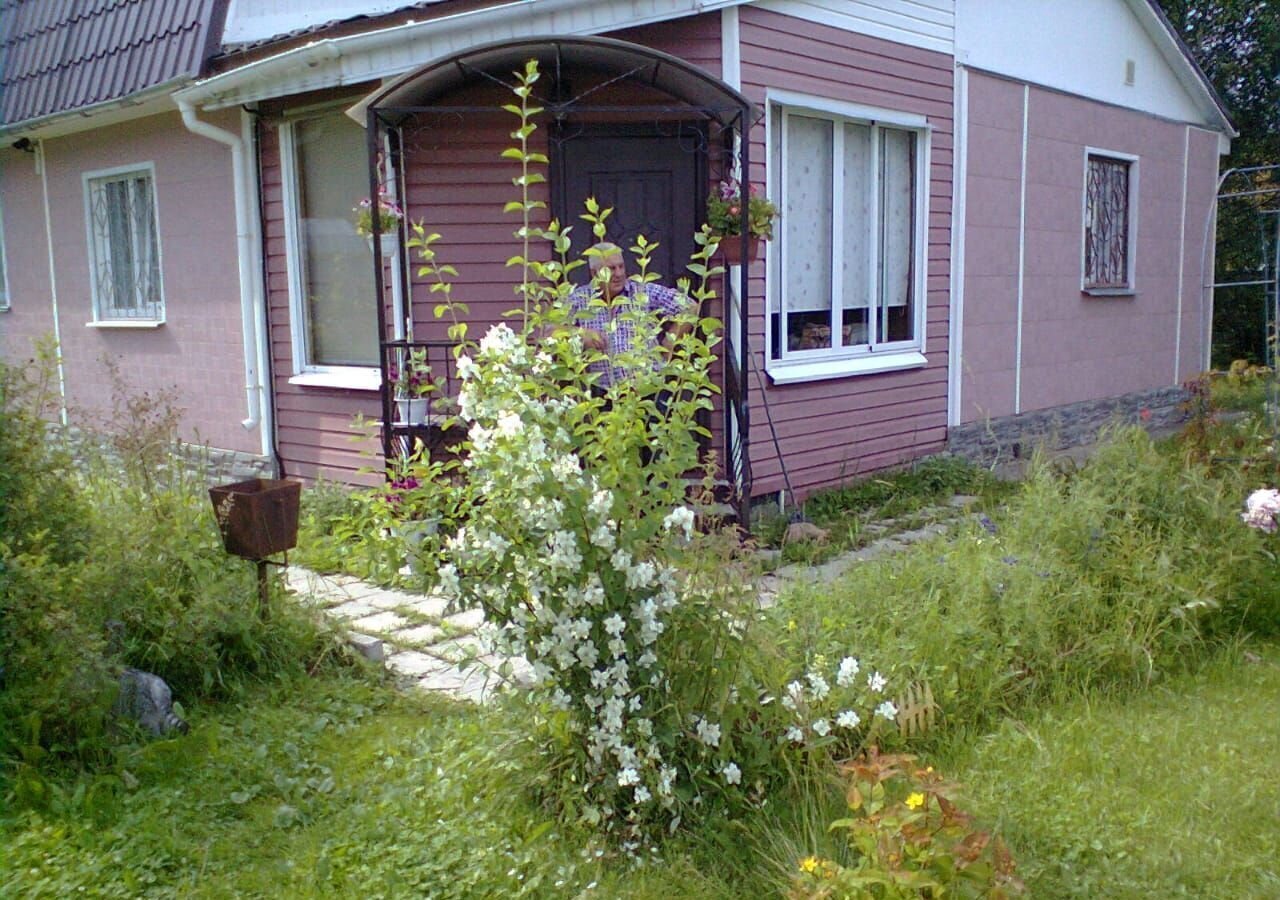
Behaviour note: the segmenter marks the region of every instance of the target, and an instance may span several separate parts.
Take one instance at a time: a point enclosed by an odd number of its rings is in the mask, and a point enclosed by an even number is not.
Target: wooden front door
[[[692,236],[703,216],[706,186],[706,142],[701,126],[666,122],[659,134],[655,128],[608,126],[585,131],[560,143],[557,157],[558,189],[553,191],[554,212],[563,225],[573,225],[572,254],[575,258],[595,242],[590,225],[581,219],[586,198],[594,196],[602,208],[611,207],[614,211],[607,221],[607,239],[623,249],[630,273],[635,274],[634,257],[630,250],[639,234],[660,245],[650,258],[649,271],[659,274],[661,284],[674,286],[678,278],[689,276],[686,267],[696,246]],[[586,266],[575,272],[575,281],[586,281]]]

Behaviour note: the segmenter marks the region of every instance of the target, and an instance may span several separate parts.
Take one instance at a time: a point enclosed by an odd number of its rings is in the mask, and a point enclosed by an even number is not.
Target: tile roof
[[[217,52],[227,0],[0,0],[0,128],[113,100],[183,77],[197,77],[209,57]]]

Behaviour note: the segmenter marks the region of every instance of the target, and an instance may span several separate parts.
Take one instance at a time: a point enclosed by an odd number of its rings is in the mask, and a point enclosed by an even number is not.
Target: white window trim
[[[9,268],[5,250],[3,204],[0,198],[0,312],[8,312],[11,308],[11,296],[9,286]]]
[[[159,211],[160,201],[154,161],[137,163],[81,173],[85,207],[85,218],[88,256],[91,264],[89,273],[92,321],[86,325],[101,328],[158,328],[167,321],[167,305],[165,297],[164,282],[163,244]],[[93,224],[92,203],[92,180],[143,172],[150,178],[153,224],[156,234],[156,246],[159,298],[159,316],[124,319],[107,318],[102,316],[96,276],[96,241]]]
[[[294,126],[296,121],[332,110],[341,110],[350,103],[319,104],[287,117],[279,126],[279,141],[281,165],[283,209],[293,371],[288,383],[308,387],[323,387],[359,390],[379,390],[381,376],[378,366],[340,366],[311,364],[306,315],[302,244],[298,220],[299,207]]]
[[[1083,155],[1081,190],[1080,267],[1080,289],[1082,293],[1091,296],[1133,296],[1136,292],[1136,271],[1139,183],[1139,156],[1118,151],[1086,146]],[[1121,287],[1092,287],[1088,285],[1086,267],[1089,161],[1091,156],[1106,158],[1129,163],[1129,173],[1127,203],[1128,210],[1126,260],[1126,284]]]
[[[774,384],[788,384],[923,367],[928,361],[923,351],[926,345],[929,194],[931,163],[932,127],[926,116],[771,88],[766,91],[765,110],[766,179],[768,196],[780,196],[777,185],[782,162],[773,158],[773,105],[784,107],[784,113],[812,113],[825,119],[850,120],[858,124],[881,125],[917,132],[918,145],[915,178],[916,183],[914,244],[917,261],[913,290],[917,336],[911,341],[883,345],[877,350],[843,348],[808,351],[791,351],[781,360],[772,359],[772,297],[782,273],[775,271],[774,253],[766,254],[765,325],[765,368]],[[878,266],[872,266],[868,276],[872,281],[870,298],[878,297]],[[786,256],[785,229],[780,235],[780,256]],[[873,216],[878,217],[878,192],[873,192]],[[833,182],[837,202],[841,187]],[[873,154],[878,152],[878,141],[872,141]]]

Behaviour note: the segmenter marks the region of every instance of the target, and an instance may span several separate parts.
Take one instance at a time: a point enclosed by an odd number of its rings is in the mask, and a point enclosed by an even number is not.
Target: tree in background
[[[1229,113],[1240,134],[1232,144],[1231,154],[1221,160],[1221,170],[1280,163],[1280,5],[1273,0],[1158,0],[1162,8],[1226,104]],[[1259,215],[1262,209],[1280,209],[1280,193],[1225,202],[1219,208],[1216,281],[1254,280],[1264,263],[1264,240],[1274,239],[1275,217]],[[1266,361],[1265,293],[1263,287],[1219,289],[1215,301],[1212,356],[1214,366],[1223,367],[1240,357],[1258,363]],[[1280,176],[1264,174],[1257,179],[1259,185],[1280,185]]]

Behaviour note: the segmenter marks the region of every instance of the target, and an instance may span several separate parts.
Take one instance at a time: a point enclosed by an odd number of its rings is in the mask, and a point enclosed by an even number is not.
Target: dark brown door
[[[565,225],[573,225],[573,255],[579,255],[595,241],[588,223],[580,219],[586,198],[594,196],[601,206],[614,209],[607,221],[607,239],[623,248],[630,272],[635,272],[634,255],[629,251],[639,234],[660,244],[650,259],[649,270],[659,275],[661,283],[674,286],[678,277],[689,276],[686,266],[696,246],[692,236],[702,217],[705,200],[705,140],[698,126],[664,125],[669,134],[615,126],[605,130],[588,131],[563,141],[558,154],[559,190],[555,191],[555,213]],[[575,281],[585,281],[585,267],[576,273]]]

